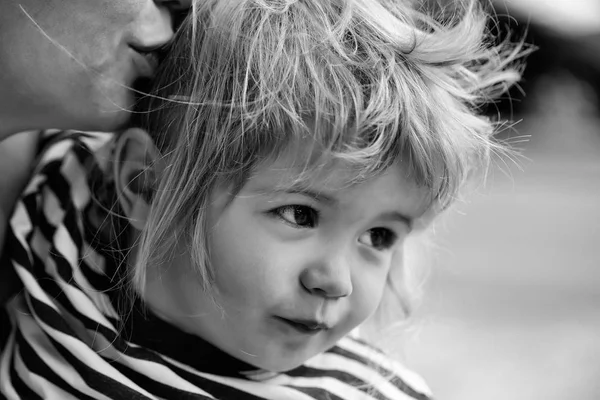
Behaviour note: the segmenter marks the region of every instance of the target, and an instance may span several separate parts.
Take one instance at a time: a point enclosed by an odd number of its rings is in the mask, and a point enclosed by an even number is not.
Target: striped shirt
[[[145,310],[139,299],[131,299],[122,288],[127,276],[123,269],[119,243],[124,227],[113,226],[103,229],[116,203],[113,184],[104,170],[108,167],[113,134],[63,132],[53,131],[46,134],[35,172],[16,206],[7,235],[4,258],[16,270],[24,289],[5,306],[10,326],[8,337],[0,345],[0,392],[8,399],[221,399],[323,400],[430,399],[428,390],[419,377],[363,341],[348,336],[327,351],[312,358],[296,369],[283,373],[272,373],[260,370],[230,356],[198,337],[183,332]]]

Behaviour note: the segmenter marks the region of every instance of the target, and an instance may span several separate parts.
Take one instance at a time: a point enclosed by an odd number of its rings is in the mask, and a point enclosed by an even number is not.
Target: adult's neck
[[[44,129],[33,121],[34,117],[33,116],[27,117],[19,115],[9,115],[6,111],[2,106],[0,101],[0,142],[16,133],[33,130]],[[51,128],[47,126],[46,128]]]
[[[56,125],[57,110],[40,104],[40,99],[33,95],[33,91],[30,95],[29,89],[20,87],[21,82],[16,82],[10,78],[11,74],[3,70],[2,66],[2,62],[0,59],[0,141],[14,134],[25,131],[53,128],[62,128]]]
[[[16,25],[24,23],[22,11],[18,9],[18,2],[0,0],[1,10],[0,17],[0,141],[16,133],[29,130],[41,129],[42,119],[34,111],[36,99],[33,95],[36,91],[27,86],[27,82],[19,73],[19,69],[10,60],[17,57],[28,50],[17,45],[13,39],[18,36],[19,30]]]

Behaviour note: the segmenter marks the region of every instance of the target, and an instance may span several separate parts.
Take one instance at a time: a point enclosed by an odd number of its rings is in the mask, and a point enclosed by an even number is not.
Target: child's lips
[[[291,319],[280,317],[274,317],[279,321],[299,332],[305,334],[313,335],[321,332],[330,329],[330,327],[324,323],[316,320],[306,319],[299,319],[291,318]]]

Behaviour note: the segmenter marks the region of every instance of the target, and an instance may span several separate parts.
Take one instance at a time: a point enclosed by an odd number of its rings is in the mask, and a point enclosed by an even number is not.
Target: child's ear
[[[149,214],[152,194],[155,189],[156,178],[160,173],[159,168],[159,152],[149,134],[144,130],[137,128],[131,128],[119,134],[116,140],[114,167],[115,184],[121,208],[132,226],[137,230],[141,231],[144,227]]]

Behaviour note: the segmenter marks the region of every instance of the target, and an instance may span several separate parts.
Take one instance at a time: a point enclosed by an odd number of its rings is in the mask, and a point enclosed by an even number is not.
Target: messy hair
[[[502,93],[519,78],[519,67],[513,62],[520,56],[520,45],[492,39],[486,30],[487,15],[476,0],[461,2],[438,20],[400,0],[203,0],[184,22],[167,60],[163,64],[144,125],[153,136],[167,166],[156,189],[149,219],[141,238],[139,256],[131,277],[134,289],[142,292],[147,270],[169,258],[179,239],[186,242],[203,288],[210,291],[212,275],[207,248],[207,211],[211,193],[217,184],[226,183],[241,188],[259,162],[275,158],[291,146],[306,142],[310,152],[300,181],[330,160],[342,160],[358,172],[349,184],[374,176],[401,159],[418,185],[429,188],[431,207],[445,208],[473,174],[486,169],[492,153],[503,148],[492,139],[496,124],[478,113],[479,107]],[[400,281],[393,279],[388,285],[407,310]]]

